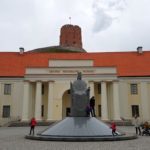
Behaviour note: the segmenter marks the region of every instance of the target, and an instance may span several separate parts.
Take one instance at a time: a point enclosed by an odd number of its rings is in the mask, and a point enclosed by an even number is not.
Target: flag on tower
[[[71,25],[71,17],[69,17],[70,23]]]

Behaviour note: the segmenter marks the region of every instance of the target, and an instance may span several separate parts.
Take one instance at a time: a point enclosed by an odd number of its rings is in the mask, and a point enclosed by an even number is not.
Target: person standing
[[[110,127],[112,130],[112,135],[114,136],[119,134],[116,132],[116,126],[115,122],[112,122]]]
[[[95,99],[93,95],[90,100],[90,104],[92,117],[93,117],[97,116],[95,114]]]
[[[31,135],[31,134],[34,135],[34,130],[37,123],[36,119],[34,117],[31,119],[30,126],[30,134],[29,135]]]
[[[90,117],[91,114],[92,116],[91,111],[91,106],[88,104],[86,107],[86,111],[87,117]]]
[[[135,125],[136,134],[137,134],[141,135],[140,122],[140,121],[137,115],[135,115],[133,121],[134,127]]]

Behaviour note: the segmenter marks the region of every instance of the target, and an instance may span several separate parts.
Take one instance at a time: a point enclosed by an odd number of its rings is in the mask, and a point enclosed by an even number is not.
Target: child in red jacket
[[[34,129],[37,123],[35,118],[32,118],[30,124],[30,136],[31,134],[34,135]]]
[[[118,133],[116,133],[116,126],[115,122],[112,122],[110,128],[112,129],[112,133],[113,137],[114,135],[118,135]]]

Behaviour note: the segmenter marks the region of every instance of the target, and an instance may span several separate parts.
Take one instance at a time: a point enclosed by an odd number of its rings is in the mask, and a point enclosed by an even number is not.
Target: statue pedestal
[[[112,131],[109,126],[95,118],[96,117],[68,117],[54,125],[52,125],[41,133],[36,135],[37,136],[26,136],[27,139],[37,140],[52,141],[104,141],[125,140],[134,139],[138,137],[135,135],[122,133],[120,132],[116,132],[119,134],[116,136],[112,136]]]
[[[89,104],[89,93],[90,89],[86,87],[88,86],[87,85],[82,79],[82,75],[83,74],[79,73],[78,74],[77,80],[72,83],[71,84],[71,98],[72,102],[71,111],[71,116],[73,117],[68,117],[54,125],[50,126],[50,127],[39,134],[35,136],[26,136],[26,138],[38,140],[63,141],[93,141],[112,140],[118,140],[133,139],[138,137],[135,135],[129,136],[129,137],[124,134],[125,133],[117,132],[119,134],[114,138],[114,136],[112,136],[112,129],[107,125],[101,121],[100,121],[94,117],[86,117],[87,115],[87,107]]]

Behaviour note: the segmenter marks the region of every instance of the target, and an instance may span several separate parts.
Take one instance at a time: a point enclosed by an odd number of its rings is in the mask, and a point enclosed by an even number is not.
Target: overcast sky
[[[62,25],[70,23],[69,17],[71,17],[71,24],[80,26],[82,30],[82,36],[83,48],[90,52],[125,51],[134,51],[138,46],[142,46],[144,50],[150,50],[150,0],[0,0],[0,51],[18,51],[20,47],[24,47],[25,51],[30,50],[37,48],[50,46],[59,45],[59,41],[60,29]]]

